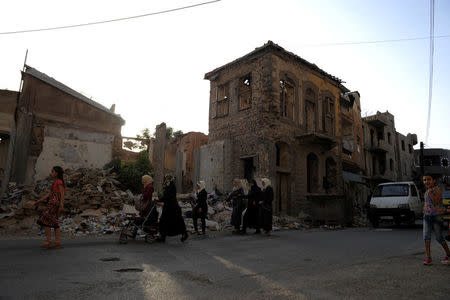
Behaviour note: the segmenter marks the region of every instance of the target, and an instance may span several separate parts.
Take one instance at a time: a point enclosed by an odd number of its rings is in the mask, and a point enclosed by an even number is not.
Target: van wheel
[[[408,218],[408,225],[413,226],[415,225],[415,213],[413,212],[412,211]]]
[[[379,225],[379,218],[377,217],[372,217],[370,220],[371,223],[374,228],[377,228]]]
[[[400,216],[394,216],[393,220],[394,218],[394,223],[397,227],[398,226],[401,224],[401,220]]]

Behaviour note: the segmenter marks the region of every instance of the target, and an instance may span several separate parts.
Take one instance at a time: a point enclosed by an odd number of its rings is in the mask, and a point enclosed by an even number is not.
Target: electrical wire
[[[428,142],[431,117],[431,112],[432,94],[433,80],[433,76],[434,44],[434,36],[433,38],[434,32],[434,0],[430,0],[430,41],[429,70],[429,91],[428,110],[427,123],[426,132],[426,136],[425,141]]]
[[[33,29],[14,31],[4,32],[0,32],[0,35],[6,35],[26,33],[57,30],[79,27],[95,25],[122,21],[140,18],[155,15],[168,13],[192,8],[205,5],[211,4],[216,2],[220,2],[222,0],[214,0],[212,1],[204,2],[187,6],[155,12],[138,15],[107,20],[92,22],[78,24],[61,26],[44,28],[37,29]]]
[[[303,44],[300,46],[311,47],[332,46],[351,45],[366,44],[387,43],[400,42],[407,41],[422,40],[429,39],[432,37],[430,36],[426,37],[418,37],[412,38],[394,39],[384,40],[364,41],[342,42],[333,43],[329,43],[307,44]],[[433,39],[440,38],[450,38],[450,35],[442,35],[438,36],[433,36]]]

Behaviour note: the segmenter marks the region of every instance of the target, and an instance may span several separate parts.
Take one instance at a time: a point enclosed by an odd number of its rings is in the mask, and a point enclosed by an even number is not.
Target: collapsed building
[[[8,93],[8,111],[4,113],[2,104],[0,119],[2,141],[0,147],[0,162],[5,174],[9,178],[3,178],[4,182],[11,181],[28,184],[46,178],[54,165],[59,165],[65,168],[101,168],[113,159],[120,156],[122,149],[121,127],[125,122],[114,110],[114,106],[109,109],[79,93],[51,77],[29,66],[25,66],[22,75],[21,91]],[[4,96],[2,101],[7,101]],[[1,95],[7,93],[3,91]]]
[[[275,213],[295,216],[302,212],[318,220],[343,222],[346,215],[343,185],[343,165],[350,172],[361,173],[364,168],[364,155],[359,93],[350,91],[342,84],[342,80],[327,73],[315,65],[269,41],[269,42],[246,55],[206,74],[204,78],[210,81],[209,121],[209,140],[207,145],[201,147],[199,153],[199,179],[205,180],[209,191],[216,189],[222,192],[230,192],[233,178],[257,178],[268,177],[272,182],[275,193],[275,199],[273,205]]]
[[[10,141],[13,128],[14,118],[14,114],[19,93],[14,91],[4,90],[0,90],[0,181],[2,181],[4,177],[5,169],[7,162]]]
[[[161,123],[156,127],[155,134],[155,138],[150,141],[150,160],[153,166],[154,184],[156,191],[161,191],[162,187],[162,183],[164,175],[169,174],[175,177],[176,186],[178,193],[190,193],[195,187],[198,169],[198,154],[199,148],[208,143],[208,136],[200,132],[190,132],[174,137],[167,136],[167,128],[165,123]]]

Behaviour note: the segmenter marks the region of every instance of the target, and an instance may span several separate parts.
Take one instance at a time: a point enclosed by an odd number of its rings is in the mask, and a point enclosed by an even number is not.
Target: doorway
[[[249,180],[253,179],[254,173],[254,164],[253,157],[247,157],[249,158],[245,158],[241,159],[241,163],[243,170],[243,178],[247,179],[247,181],[251,181]]]
[[[277,172],[276,181],[276,196],[275,211],[279,214],[287,214],[287,209],[289,201],[289,174],[287,173]]]

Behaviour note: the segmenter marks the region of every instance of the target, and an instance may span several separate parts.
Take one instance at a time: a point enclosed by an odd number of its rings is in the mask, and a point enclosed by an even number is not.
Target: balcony
[[[371,145],[368,146],[369,151],[373,153],[386,153],[390,151],[392,147],[383,140],[379,140],[377,141],[376,141]]]
[[[315,133],[312,133],[300,134],[295,137],[299,140],[300,144],[315,144],[323,146],[325,149],[329,150],[336,146],[337,145],[337,141],[335,137],[329,135],[313,132]]]
[[[380,113],[375,114],[377,115],[370,116],[363,118],[364,121],[373,126],[377,128],[383,128],[383,127],[388,125],[389,123],[388,118],[382,114]]]

